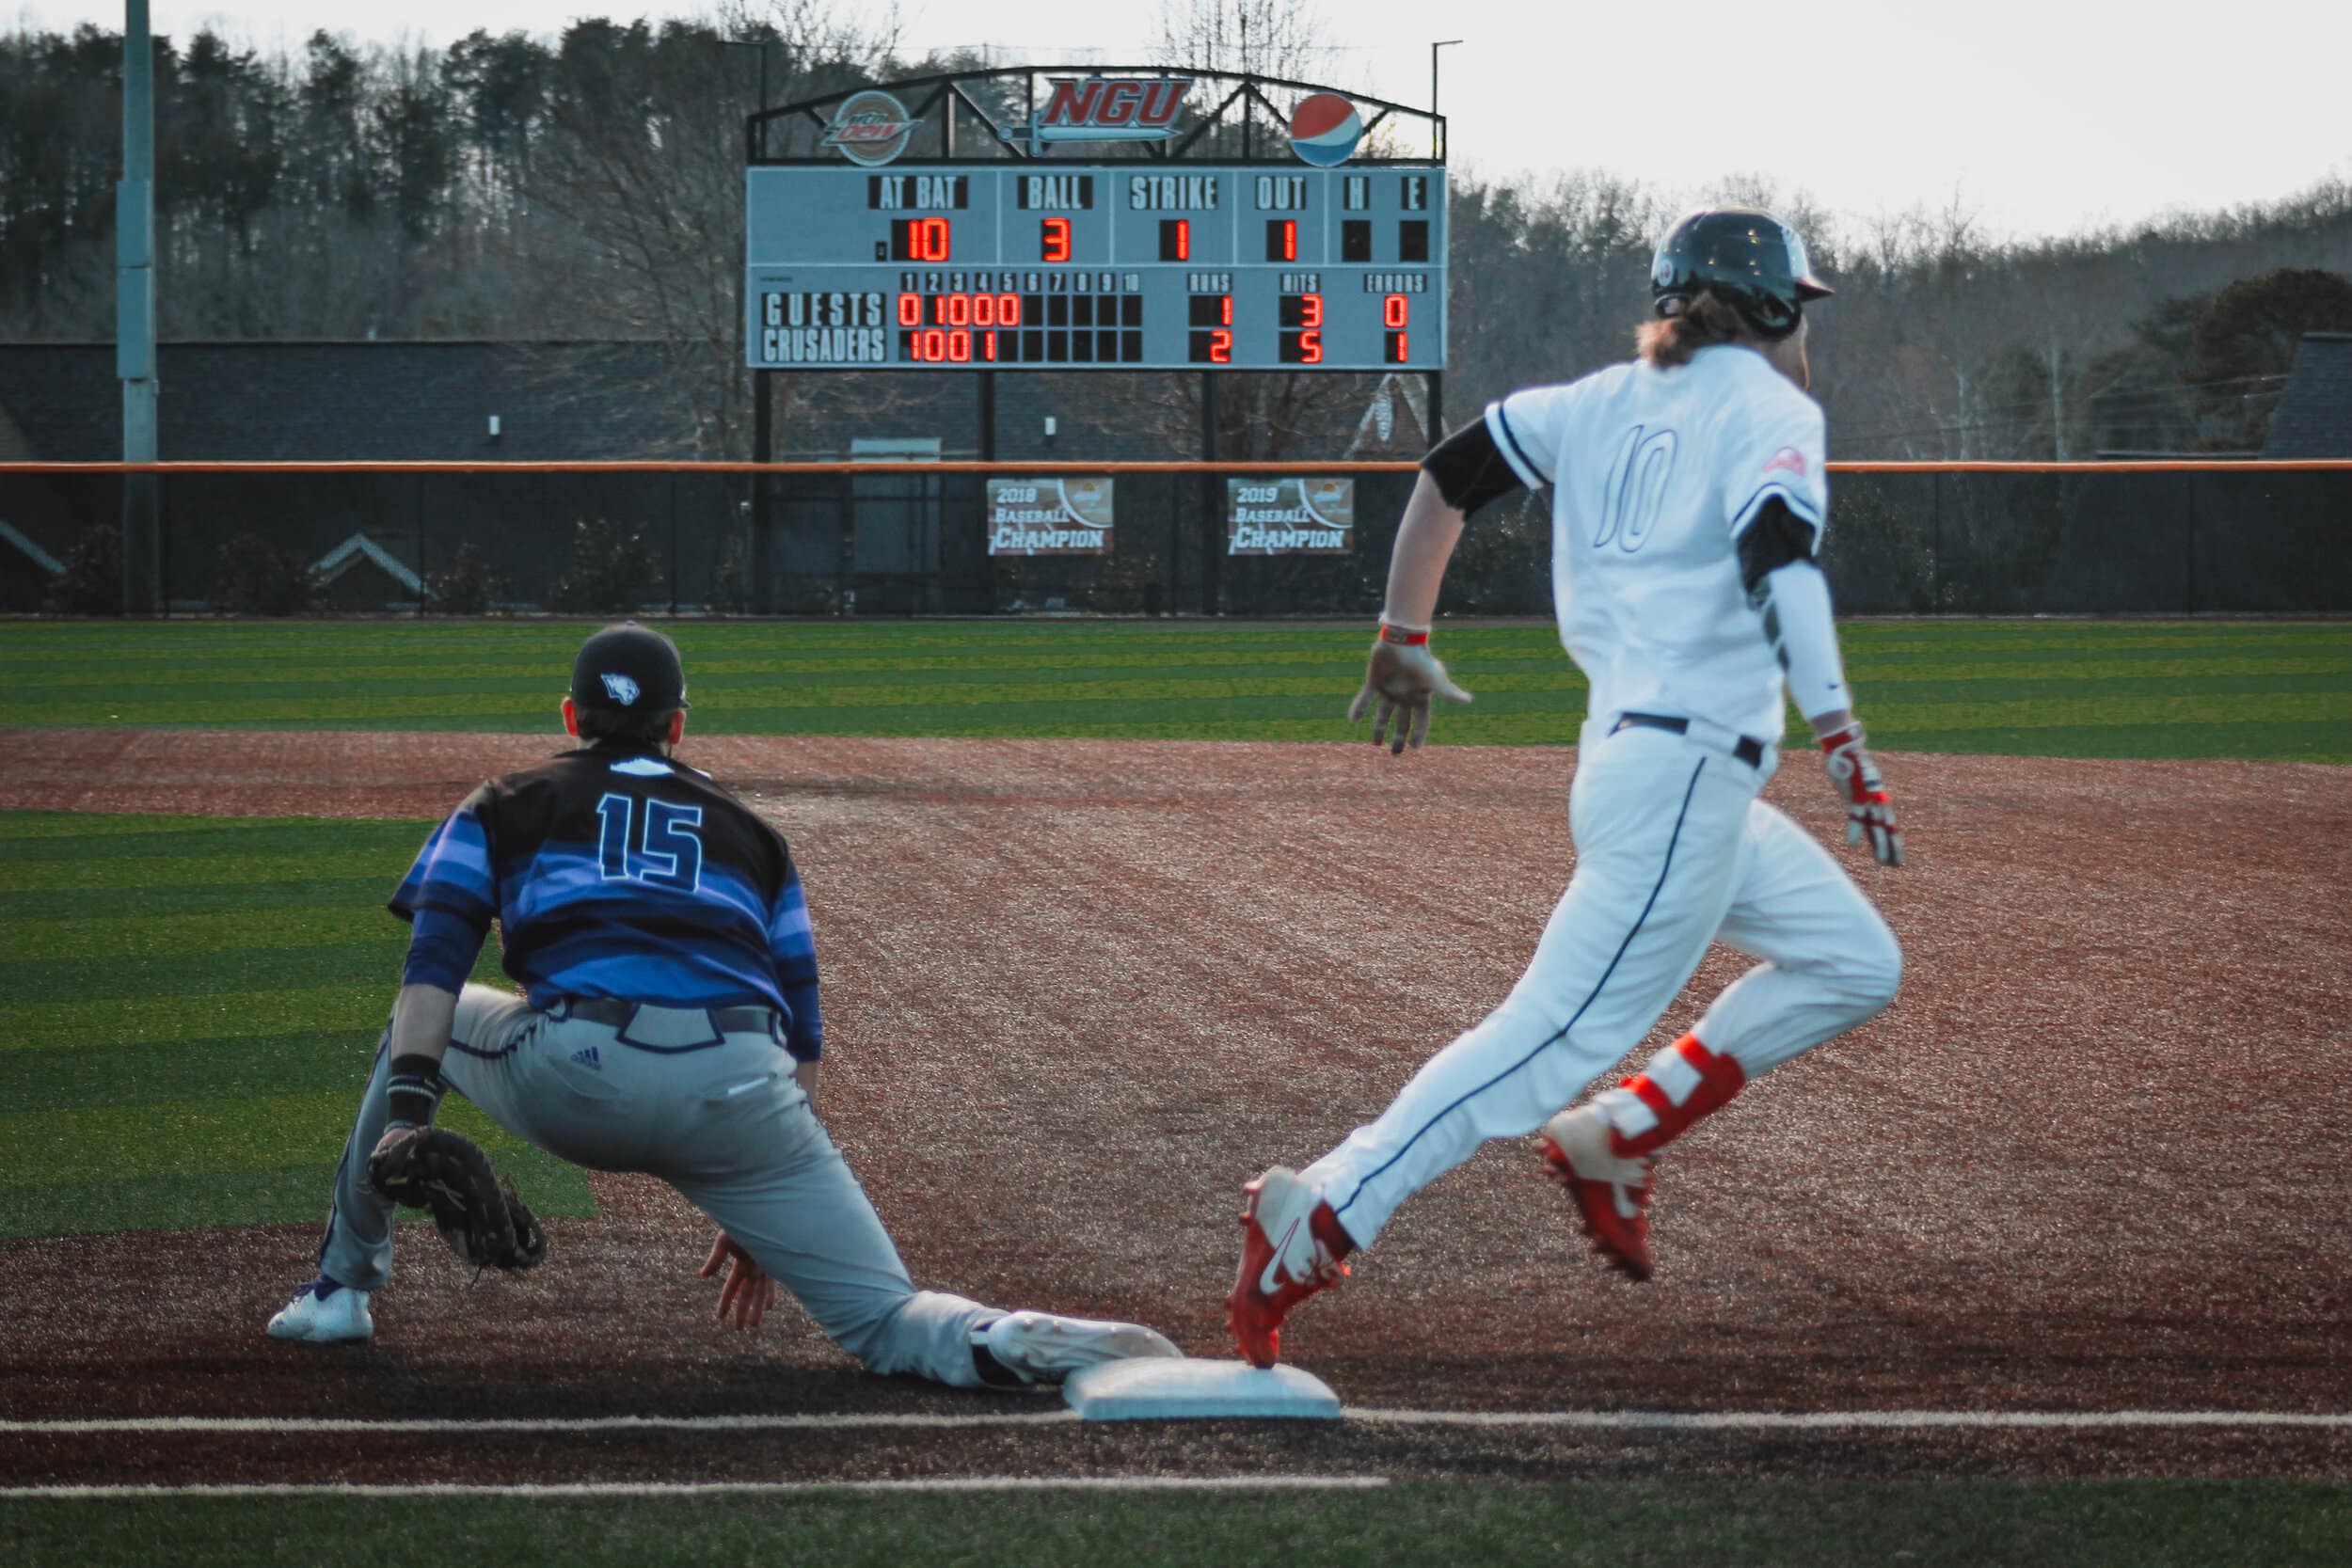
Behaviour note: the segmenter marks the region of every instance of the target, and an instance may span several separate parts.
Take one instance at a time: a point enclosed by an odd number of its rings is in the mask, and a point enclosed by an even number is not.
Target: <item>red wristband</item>
[[[1430,633],[1424,629],[1417,631],[1382,623],[1379,633],[1379,641],[1390,643],[1411,646],[1426,646],[1430,641]]]

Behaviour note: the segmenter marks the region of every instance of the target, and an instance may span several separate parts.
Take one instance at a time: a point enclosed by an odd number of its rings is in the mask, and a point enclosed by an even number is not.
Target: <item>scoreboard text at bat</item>
[[[1445,353],[1445,171],[1422,166],[1314,169],[1202,165],[1108,166],[893,167],[888,172],[828,166],[762,166],[748,169],[748,362],[753,369],[978,367],[1442,369]]]

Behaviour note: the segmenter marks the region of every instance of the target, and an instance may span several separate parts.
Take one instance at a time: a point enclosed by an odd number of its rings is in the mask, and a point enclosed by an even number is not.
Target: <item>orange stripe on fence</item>
[[[914,462],[860,460],[759,463],[726,461],[430,461],[119,462],[0,463],[0,473],[108,474],[155,473],[160,474],[565,473],[750,473],[910,476],[944,473],[981,473],[1011,476],[1222,473],[1291,475],[1409,473],[1419,467],[1411,461],[1311,461],[1021,462],[962,460]]]
[[[634,473],[852,475],[999,474],[1004,476],[1242,474],[1292,475],[1411,474],[1420,466],[1413,461],[1300,460],[1038,462],[959,460],[915,462],[865,460],[777,462],[614,460],[609,461],[331,461],[0,462],[0,474],[394,474]],[[2052,462],[1853,461],[1829,463],[1830,472],[1845,474],[2030,473],[2076,474],[2352,471],[2352,459],[2307,460]]]

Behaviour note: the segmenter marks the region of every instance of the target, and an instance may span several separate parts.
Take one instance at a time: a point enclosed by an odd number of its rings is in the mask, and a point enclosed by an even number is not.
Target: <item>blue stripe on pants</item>
[[[1671,870],[1674,856],[1694,791],[1708,762],[1703,758],[1693,769],[1671,835],[1658,879],[1638,917],[1590,992],[1566,1022],[1519,1060],[1454,1101],[1428,1121],[1375,1169],[1362,1177],[1345,1202],[1335,1205],[1335,1214],[1343,1214],[1366,1187],[1410,1150],[1422,1137],[1468,1101],[1519,1072],[1567,1036],[1596,1002],[1652,911]]]

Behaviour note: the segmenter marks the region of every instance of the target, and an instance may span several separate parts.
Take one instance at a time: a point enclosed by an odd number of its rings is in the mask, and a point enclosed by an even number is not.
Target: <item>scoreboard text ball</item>
[[[840,166],[767,166],[747,170],[747,364],[752,368],[1022,368],[1440,370],[1445,360],[1445,170],[1435,166],[1304,168],[1161,163],[1021,165],[892,166],[885,173]]]

